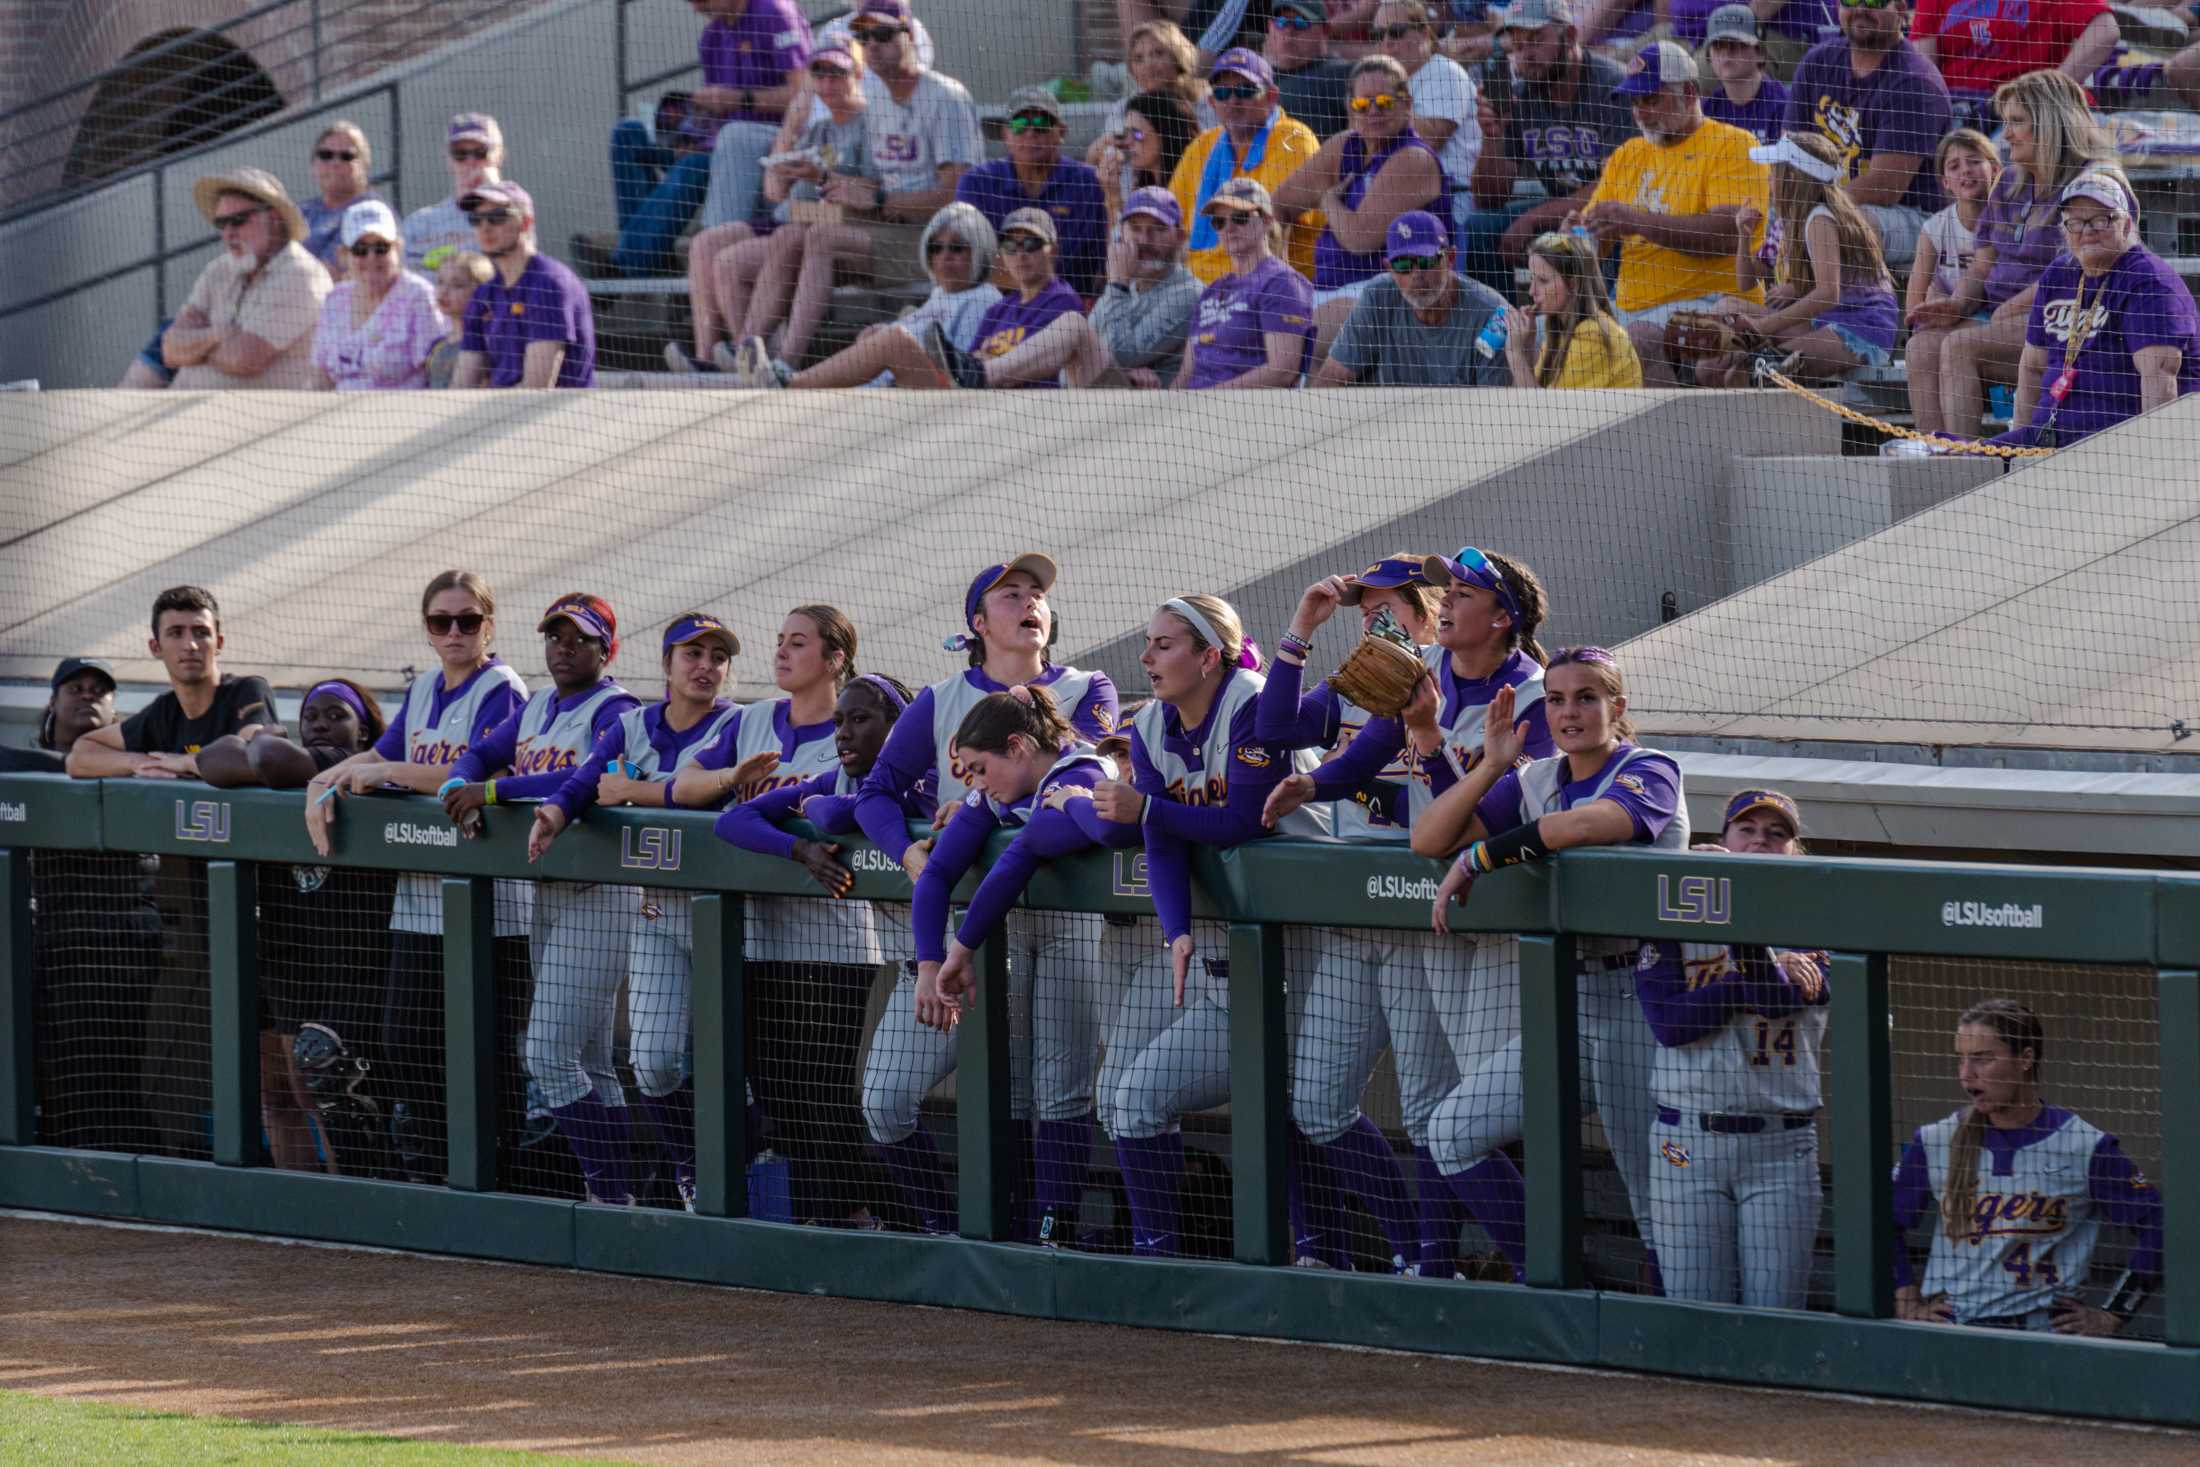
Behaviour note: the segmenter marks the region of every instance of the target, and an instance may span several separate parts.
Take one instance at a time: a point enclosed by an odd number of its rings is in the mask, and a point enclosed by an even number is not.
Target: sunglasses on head
[[[1394,94],[1385,92],[1366,97],[1353,97],[1348,104],[1354,112],[1365,112],[1371,109],[1387,113],[1398,107],[1400,99]]]
[[[370,254],[378,256],[387,256],[392,253],[392,246],[388,241],[378,240],[362,240],[351,245],[348,251],[356,258],[364,258]]]
[[[1002,253],[1013,255],[1035,253],[1045,250],[1048,246],[1047,242],[1039,236],[1018,232],[1003,236],[999,243]]]
[[[484,225],[502,225],[510,222],[516,217],[511,210],[502,208],[476,210],[469,215],[470,222],[477,227]]]
[[[1311,29],[1317,22],[1301,14],[1293,12],[1276,14],[1272,20],[1273,29],[1301,31]]]
[[[1254,83],[1247,82],[1232,84],[1215,84],[1210,89],[1211,95],[1218,101],[1246,101],[1262,96],[1265,89]]]
[[[448,635],[454,628],[462,634],[470,636],[479,633],[487,619],[485,614],[477,612],[459,613],[460,614],[429,613],[424,616],[425,625],[430,633],[437,636]]]
[[[1465,546],[1452,558],[1467,574],[1468,582],[1491,592],[1501,606],[1518,621],[1520,612],[1517,600],[1504,581],[1503,575],[1485,553],[1473,546]]]
[[[359,155],[354,151],[323,148],[316,150],[315,157],[320,161],[340,161],[349,162],[356,161]]]
[[[1391,257],[1388,261],[1388,266],[1392,273],[1400,275],[1439,268],[1443,263],[1441,253],[1432,255],[1402,255]]]
[[[265,206],[257,206],[223,215],[215,215],[211,222],[218,232],[241,227],[254,216],[264,211]]]
[[[850,33],[857,40],[867,45],[882,45],[894,43],[903,33],[900,27],[893,26],[875,26],[871,27],[852,27]]]
[[[1009,119],[1006,124],[1007,130],[1011,133],[1020,135],[1029,132],[1055,130],[1059,125],[1053,118],[1044,114],[1030,113],[1016,116]]]
[[[484,145],[453,145],[448,151],[451,159],[461,161],[485,161],[489,155],[489,149]]]
[[[970,248],[967,242],[957,239],[939,239],[935,238],[925,244],[925,256],[931,258],[943,254],[968,254]]]

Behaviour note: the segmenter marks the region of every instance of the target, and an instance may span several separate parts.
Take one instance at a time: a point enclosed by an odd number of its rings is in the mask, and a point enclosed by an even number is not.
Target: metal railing
[[[1520,934],[1522,1080],[1528,1184],[1526,1285],[1449,1284],[1288,1268],[1285,926],[1425,929],[1434,867],[1400,849],[1278,839],[1196,857],[1204,913],[1228,922],[1233,1263],[1136,1259],[1012,1245],[1007,987],[1001,943],[981,953],[980,998],[960,1032],[960,1241],[796,1227],[744,1219],[743,894],[806,895],[810,878],[799,865],[740,852],[712,838],[707,814],[597,809],[530,866],[523,818],[496,810],[482,839],[457,841],[438,804],[418,797],[358,799],[347,808],[332,861],[304,841],[297,794],[8,775],[0,787],[0,1203],[754,1286],[1092,1320],[1563,1362],[2190,1425],[2200,1424],[2200,1137],[2188,1120],[2200,1112],[2200,878],[2155,873],[1584,850],[1485,880],[1457,927]],[[2165,1344],[2078,1339],[1898,1322],[1894,1314],[1889,955],[2133,965],[2153,970],[2158,991]],[[1576,936],[1766,943],[1830,950],[1834,1064],[1826,1097],[1833,1176],[1833,1312],[1771,1311],[1597,1292],[1584,1287]],[[501,877],[683,888],[694,895],[693,1051],[700,1196],[696,1215],[497,1194],[490,888]],[[450,1171],[445,1188],[271,1170],[259,1166],[253,892],[259,861],[433,872],[442,877]],[[211,965],[213,1163],[40,1147],[35,1132],[31,867],[40,851],[147,852],[206,861]],[[1038,909],[1150,914],[1139,860],[1121,851],[1042,867],[1024,901]],[[912,888],[891,860],[859,843],[849,851],[857,898],[907,902]],[[2023,927],[1949,920],[1965,908],[2039,910]]]

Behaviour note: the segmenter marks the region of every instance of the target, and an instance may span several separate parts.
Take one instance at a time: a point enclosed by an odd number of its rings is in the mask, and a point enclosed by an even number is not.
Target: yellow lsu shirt
[[[1747,158],[1755,137],[1739,128],[1707,119],[1683,141],[1663,146],[1640,136],[1625,143],[1609,158],[1591,201],[1619,203],[1669,216],[1697,215],[1721,206],[1747,205],[1769,214],[1769,170]],[[1694,255],[1632,237],[1623,240],[1615,304],[1623,311],[1638,311],[1676,301],[1737,291],[1733,254]],[[1753,288],[1745,296],[1761,301],[1762,291]],[[1761,224],[1751,243],[1762,245]]]

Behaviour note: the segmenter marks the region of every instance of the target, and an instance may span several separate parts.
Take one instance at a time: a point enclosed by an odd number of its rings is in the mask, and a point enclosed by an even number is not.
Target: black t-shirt
[[[219,682],[213,703],[204,717],[187,719],[173,690],[162,695],[122,723],[123,746],[131,753],[196,753],[208,743],[255,723],[281,729],[272,692],[264,678],[225,676]]]
[[[1285,114],[1309,127],[1319,140],[1325,141],[1349,127],[1348,101],[1351,95],[1351,67],[1340,61],[1324,59],[1293,72],[1278,71],[1275,77],[1280,104]]]
[[[1257,50],[1261,48],[1271,21],[1270,0],[1252,0],[1247,6],[1237,36],[1216,50],[1227,50],[1232,45],[1243,45]],[[1195,45],[1199,44],[1221,10],[1225,0],[1193,0],[1186,13],[1182,29]]]

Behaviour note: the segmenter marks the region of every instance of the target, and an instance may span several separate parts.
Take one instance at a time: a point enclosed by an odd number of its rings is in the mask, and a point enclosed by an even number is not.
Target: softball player
[[[1385,1200],[1362,1197],[1398,1220],[1387,1225],[1399,1263],[1426,1277],[1455,1276],[1460,1203],[1427,1149],[1428,1117],[1458,1083],[1462,1065],[1471,1068],[1517,1031],[1517,942],[1493,935],[1461,945],[1429,935],[1333,928],[1326,936],[1294,1050],[1294,1117],[1338,1171],[1374,1181]],[[1290,775],[1270,798],[1270,813],[1280,815],[1312,797],[1331,802],[1338,834],[1364,839],[1406,840],[1410,824],[1481,754],[1483,714],[1497,688],[1511,687],[1527,729],[1522,758],[1544,757],[1551,749],[1541,703],[1542,649],[1535,637],[1549,606],[1541,581],[1524,564],[1468,546],[1452,557],[1392,556],[1354,577],[1317,583],[1305,595],[1263,697],[1263,718],[1292,707],[1311,631],[1342,605],[1358,604],[1366,620],[1387,605],[1411,633],[1428,626],[1436,640],[1422,649],[1430,673],[1423,690],[1398,718],[1370,719],[1325,687],[1299,702],[1295,730],[1263,724],[1264,737],[1292,733],[1294,744],[1327,734],[1331,716],[1350,739],[1332,738],[1331,758],[1310,775]],[[1388,1142],[1357,1108],[1387,1030],[1395,1058],[1404,1122],[1417,1160],[1418,1227],[1407,1237],[1402,1179],[1393,1193],[1379,1161],[1394,1167]],[[1492,1162],[1468,1185],[1479,1194],[1484,1178],[1511,1164]]]
[[[1440,857],[1467,847],[1439,887],[1431,926],[1446,933],[1449,902],[1470,892],[1473,876],[1576,845],[1633,845],[1685,850],[1689,829],[1679,767],[1668,755],[1633,744],[1620,665],[1604,648],[1578,647],[1561,651],[1544,670],[1544,709],[1557,754],[1515,769],[1526,734],[1513,688],[1500,689],[1489,703],[1483,727],[1484,756],[1415,823],[1411,845],[1420,854]],[[1586,1107],[1598,1110],[1656,1281],[1655,1234],[1648,1215],[1649,1068],[1655,1042],[1628,985],[1640,944],[1592,937],[1580,941],[1580,1027]],[[1474,1068],[1435,1110],[1429,1124],[1430,1149],[1439,1169],[1517,1268],[1525,1261],[1525,1192],[1518,1170],[1497,1149],[1522,1133],[1518,1038]]]
[[[793,783],[783,783],[723,813],[716,824],[717,835],[740,847],[801,862],[835,902],[774,897],[778,908],[809,913],[806,925],[791,920],[779,951],[793,956],[758,963],[767,1021],[759,1037],[755,1088],[776,1143],[796,1163],[789,1177],[796,1217],[875,1227],[862,1190],[860,1125],[853,1106],[859,1089],[855,1066],[869,994],[882,962],[904,973],[912,966],[906,922],[893,919],[900,906],[840,901],[853,883],[834,843],[795,839],[776,823],[799,813],[826,834],[855,833],[854,794],[911,701],[909,691],[895,679],[866,673],[850,679],[834,707],[833,768]],[[904,819],[930,820],[933,807],[928,778],[903,798]]]
[[[638,892],[632,887],[544,881],[535,893],[531,947],[535,982],[523,1044],[524,1064],[581,1170],[589,1202],[632,1203],[634,1182],[626,1099],[613,1062],[615,1008]],[[439,792],[448,815],[470,835],[484,808],[502,801],[551,799],[595,746],[639,700],[604,673],[618,651],[615,614],[603,598],[575,593],[554,601],[538,625],[553,686],[533,695],[519,712],[477,740],[457,762]]]
[[[1271,789],[1293,765],[1310,769],[1318,758],[1310,749],[1295,754],[1256,736],[1257,701],[1264,685],[1258,647],[1245,637],[1236,610],[1216,596],[1171,597],[1151,615],[1141,660],[1155,695],[1132,722],[1131,781],[1102,780],[1090,795],[1106,845],[1144,844],[1157,918],[1109,1036],[1100,1092],[1113,1101],[1109,1126],[1131,1204],[1135,1253],[1170,1257],[1178,1251],[1184,1157],[1181,1116],[1228,1100],[1228,979],[1224,924],[1190,917],[1189,846],[1237,844],[1266,835],[1260,813]],[[1279,823],[1289,833],[1326,833],[1315,811],[1298,811]]]
[[[717,617],[692,610],[673,619],[664,633],[662,651],[667,696],[654,706],[628,709],[603,736],[558,792],[538,808],[529,846],[530,859],[538,859],[562,830],[594,804],[665,807],[674,775],[719,737],[736,711],[723,696],[739,640]],[[694,1100],[689,1066],[692,950],[692,896],[680,890],[641,890],[628,950],[629,1055],[645,1115],[673,1158],[675,1186],[684,1208],[693,1211],[695,1194]]]
[[[1095,741],[1113,730],[1117,703],[1114,684],[1102,673],[1054,665],[1047,658],[1058,628],[1048,596],[1059,574],[1049,556],[1030,552],[979,571],[965,594],[965,633],[950,642],[968,652],[969,667],[918,692],[860,789],[854,812],[865,834],[918,880],[932,843],[910,839],[901,798],[929,771],[936,771],[939,807],[952,811],[972,789],[953,737],[972,708],[988,695],[1021,686],[1045,687],[1081,738]],[[1073,1150],[1076,1134],[1090,1135],[1101,999],[1106,988],[1093,977],[1100,922],[1093,917],[1017,912],[1010,915],[1012,1032],[1029,1016],[1030,1046],[1011,1040],[1013,1114],[1037,1122],[1050,1150]],[[914,978],[903,979],[874,1034],[863,1086],[863,1108],[872,1138],[905,1190],[935,1192],[938,1157],[918,1122],[921,1100],[954,1066],[948,1037],[917,1023]]]
[[[1116,777],[1116,765],[1081,742],[1047,689],[1021,687],[982,698],[963,719],[952,742],[973,786],[936,841],[916,884],[912,918],[919,968],[914,1007],[918,1022],[950,1036],[976,983],[968,962],[973,951],[1002,926],[1038,865],[1098,845],[1097,821],[1089,799],[1070,799],[1071,790],[1088,792],[1100,779]],[[1083,1190],[1094,1138],[1091,1116],[1039,1122],[1034,1135],[1032,1233],[1045,1246],[1067,1237]],[[945,937],[951,891],[979,857],[993,831],[1014,828],[1018,834],[982,880],[951,943]],[[1120,984],[1094,1006],[1110,1011],[1120,1000]],[[1103,963],[1097,964],[1099,983],[1111,976]]]
[[[349,797],[389,786],[427,795],[440,789],[451,767],[475,743],[519,711],[527,693],[520,676],[493,653],[496,602],[487,581],[473,570],[449,570],[433,578],[421,596],[422,628],[439,665],[413,679],[399,712],[370,749],[318,774],[307,786],[305,819],[310,839],[324,857],[332,852],[329,827],[341,808],[330,792]],[[441,1182],[445,1167],[444,994],[440,881],[431,875],[405,874],[398,878],[390,921],[391,951],[378,1033],[393,1102],[392,1140],[402,1169],[414,1181]],[[528,939],[534,901],[530,882],[502,881],[495,883],[494,951],[499,1012],[517,1012],[531,984]],[[506,1111],[514,1121],[523,1112],[518,1065],[505,1064]]]
[[[1959,1017],[1954,1046],[1959,1080],[1969,1105],[1917,1131],[1905,1148],[1895,1178],[1895,1223],[1902,1234],[1928,1213],[1936,1214],[1922,1289],[1916,1282],[1907,1248],[1897,1250],[1897,1312],[1903,1319],[2102,1336],[2117,1334],[2162,1275],[2163,1217],[2160,1194],[2110,1135],[2067,1110],[2042,1101],[2039,1082],[2048,1044],[2040,1017],[2015,999],[1991,998],[1973,1006]],[[2104,1308],[2081,1299],[2103,1218],[2133,1231],[2139,1243]]]
[[[1643,945],[1635,973],[1635,993],[1658,1045],[1651,1072],[1656,1119],[1648,1138],[1649,1205],[1667,1297],[1773,1308],[1803,1308],[1823,1199],[1815,1116],[1821,1104],[1820,1057],[1828,1015],[1825,953],[1655,940]],[[1799,810],[1789,797],[1773,789],[1739,792],[1727,805],[1719,844],[1737,854],[1798,855]]]

